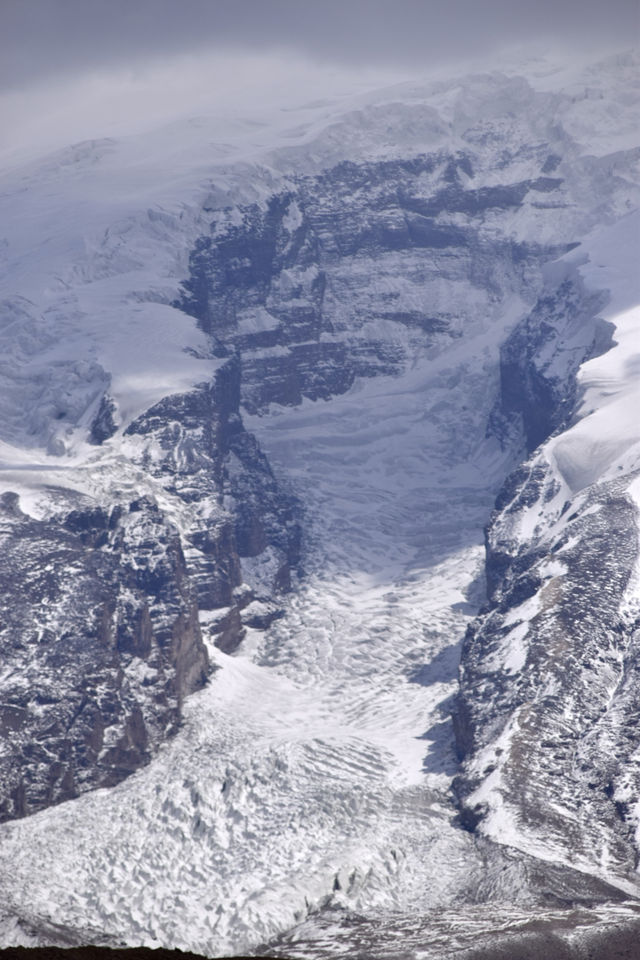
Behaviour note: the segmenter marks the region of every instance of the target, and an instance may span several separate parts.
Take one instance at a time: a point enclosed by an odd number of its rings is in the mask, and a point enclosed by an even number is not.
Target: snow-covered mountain
[[[639,810],[635,670],[638,617],[639,391],[637,58],[629,53],[577,69],[532,60],[518,69],[409,84],[282,108],[261,123],[191,115],[143,134],[83,142],[1,174],[1,325],[2,664],[0,705],[2,800],[0,913],[4,943],[162,943],[213,955],[259,945],[317,958],[357,949],[392,957],[464,955],[480,943],[525,937],[533,910],[543,936],[578,940],[635,923]]]

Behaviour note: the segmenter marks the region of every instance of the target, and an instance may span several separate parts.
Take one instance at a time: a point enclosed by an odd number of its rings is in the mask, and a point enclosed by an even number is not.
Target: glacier
[[[525,936],[532,913],[552,935],[572,938],[637,922],[638,777],[633,664],[638,619],[639,391],[637,57],[625,54],[576,68],[535,61],[499,72],[399,84],[326,101],[291,103],[259,124],[202,114],[137,134],[86,141],[2,171],[1,483],[4,534],[18,569],[58,578],[46,597],[11,581],[4,566],[3,696],[6,770],[19,758],[34,780],[15,792],[0,832],[2,942],[169,945],[213,956],[248,950],[326,958],[359,949],[390,957],[470,956],[475,944]],[[78,735],[78,760],[51,776],[51,758],[76,728],[50,733],[52,710],[74,714],[77,692],[99,668],[92,699],[103,713]],[[567,627],[584,601],[611,620],[580,633]],[[38,550],[48,537],[64,555],[40,572]],[[105,611],[92,648],[80,649],[97,604]],[[580,563],[597,537],[606,544],[585,569]],[[28,752],[33,730],[47,760]],[[589,599],[573,596],[589,581]]]

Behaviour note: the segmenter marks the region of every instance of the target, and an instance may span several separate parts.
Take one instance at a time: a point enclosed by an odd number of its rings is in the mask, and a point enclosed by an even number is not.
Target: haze
[[[638,0],[541,0],[526,5],[513,0],[328,0],[318,4],[295,0],[113,0],[1,0],[0,11],[0,123],[3,153],[15,159],[23,148],[52,148],[74,139],[125,133],[130,120],[151,122],[188,108],[196,112],[205,100],[239,110],[240,103],[258,108],[267,95],[325,96],[343,87],[346,92],[426,74],[472,60],[491,68],[505,49],[515,46],[562,49],[568,57],[631,47],[638,38]]]
[[[424,66],[435,59],[490,52],[506,44],[545,40],[573,45],[632,43],[638,32],[638,0],[541,0],[524,4],[515,0],[330,0],[308,3],[297,0],[124,0],[3,0],[0,18],[0,85],[5,88],[109,64],[131,64],[145,58],[186,52],[204,48],[259,50],[288,48],[304,56],[351,66],[355,63],[386,67]]]

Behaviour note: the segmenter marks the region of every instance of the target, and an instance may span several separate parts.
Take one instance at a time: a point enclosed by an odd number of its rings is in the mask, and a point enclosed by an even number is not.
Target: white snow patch
[[[280,325],[280,320],[263,307],[259,306],[252,309],[240,311],[238,315],[237,325],[239,333],[244,335],[268,331],[277,329]]]
[[[490,669],[498,672],[503,671],[510,674],[518,673],[522,670],[526,662],[528,647],[524,642],[529,629],[529,620],[519,623],[501,638],[496,649],[486,661],[486,666]]]
[[[502,642],[503,648],[506,654],[504,658],[504,667],[507,672],[512,673],[518,673],[525,665],[528,652],[528,646],[523,642],[529,630],[529,623],[525,621],[512,629],[507,635]]]
[[[545,579],[552,579],[566,575],[568,571],[566,564],[557,559],[548,559],[538,566],[539,575]]]
[[[513,624],[531,620],[540,612],[541,606],[541,601],[539,595],[535,594],[521,604],[509,610],[505,616],[503,621],[505,626],[509,626]]]
[[[609,289],[610,299],[601,316],[615,325],[614,346],[608,352],[584,364],[579,371],[579,383],[584,395],[578,414],[580,421],[548,445],[560,473],[574,493],[602,479],[613,478],[621,472],[640,467],[640,363],[640,275],[637,268],[638,253],[640,249],[640,213],[629,214],[614,224],[599,230],[582,245],[589,256],[589,264],[580,268],[587,282],[594,289]]]

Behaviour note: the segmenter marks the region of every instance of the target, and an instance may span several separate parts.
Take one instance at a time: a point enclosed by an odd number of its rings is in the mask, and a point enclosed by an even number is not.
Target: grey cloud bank
[[[638,0],[545,0],[525,4],[510,0],[329,0],[308,3],[304,0],[119,0],[2,0],[0,7],[0,88],[15,89],[42,80],[117,65],[134,66],[142,60],[210,48],[221,50],[291,50],[309,58],[341,64],[428,66],[431,62],[477,54],[488,54],[506,45],[542,41],[571,46],[633,45],[638,42]]]

